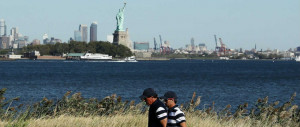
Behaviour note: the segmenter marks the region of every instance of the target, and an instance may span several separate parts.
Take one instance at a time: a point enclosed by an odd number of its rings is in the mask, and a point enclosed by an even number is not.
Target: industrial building
[[[149,48],[149,42],[134,42],[134,49],[137,50],[148,50]]]

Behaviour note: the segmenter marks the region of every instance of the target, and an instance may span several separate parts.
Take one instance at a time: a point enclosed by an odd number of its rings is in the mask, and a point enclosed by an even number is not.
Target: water
[[[211,60],[182,60],[160,61],[142,61],[135,63],[90,62],[76,61],[36,61],[22,60],[18,61],[0,61],[0,88],[7,88],[6,97],[11,98],[21,96],[21,102],[27,104],[38,101],[45,97],[53,99],[61,98],[67,91],[81,92],[84,97],[88,98],[95,97],[101,99],[115,93],[123,98],[123,100],[135,100],[139,102],[139,97],[145,88],[153,87],[161,97],[166,91],[171,90],[175,91],[179,97],[179,103],[188,102],[195,91],[198,96],[202,96],[201,101],[200,108],[204,108],[214,102],[217,108],[222,109],[229,103],[235,108],[240,104],[248,102],[250,106],[253,106],[258,98],[262,98],[268,95],[270,101],[280,100],[281,104],[289,100],[290,96],[295,92],[300,93],[300,63],[293,61],[265,61],[261,60],[255,61],[229,60],[231,61]],[[295,103],[300,105],[300,97],[296,97]]]

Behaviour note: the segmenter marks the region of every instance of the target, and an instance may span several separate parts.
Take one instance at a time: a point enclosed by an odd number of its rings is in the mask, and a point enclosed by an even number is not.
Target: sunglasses
[[[164,100],[166,102],[169,100],[174,100],[174,98],[169,98]]]

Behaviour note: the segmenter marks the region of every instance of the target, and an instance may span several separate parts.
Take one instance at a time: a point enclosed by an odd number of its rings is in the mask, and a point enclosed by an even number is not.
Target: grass
[[[134,104],[136,103],[133,101],[122,101],[122,98],[115,95],[108,96],[100,100],[93,98],[83,98],[80,93],[75,93],[71,95],[70,91],[65,94],[62,98],[55,101],[45,98],[40,101],[33,104],[25,106],[21,105],[13,107],[11,106],[14,101],[18,101],[18,98],[9,99],[7,100],[4,96],[6,89],[0,89],[0,126],[15,127],[103,127],[109,126],[112,127],[118,127],[147,126],[147,121],[148,107],[143,103]],[[296,97],[296,93],[291,96],[290,100],[280,105],[278,101],[269,103],[267,97],[257,100],[254,108],[249,109],[247,103],[241,105],[232,113],[231,105],[227,105],[223,110],[217,111],[214,110],[214,103],[206,109],[199,109],[198,107],[201,101],[201,97],[196,97],[196,93],[194,93],[189,103],[181,104],[181,108],[185,113],[188,126],[196,127],[200,126],[207,127],[251,127],[256,126],[273,127],[300,126],[300,111],[297,105],[293,104],[294,98]]]
[[[87,117],[77,116],[79,117],[74,116],[70,116],[62,115],[57,117],[49,118],[44,118],[32,119],[24,121],[14,121],[10,123],[8,122],[0,122],[0,126],[17,126],[40,127],[108,127],[106,126],[113,127],[133,127],[137,126],[142,127],[147,127],[147,114],[127,114],[125,115],[103,116],[91,116]],[[279,124],[269,124],[249,119],[234,119],[226,121],[223,121],[215,117],[209,116],[205,118],[201,118],[193,114],[186,116],[187,121],[187,126],[194,127],[251,127],[255,126],[264,127],[270,126],[275,127],[283,127]]]

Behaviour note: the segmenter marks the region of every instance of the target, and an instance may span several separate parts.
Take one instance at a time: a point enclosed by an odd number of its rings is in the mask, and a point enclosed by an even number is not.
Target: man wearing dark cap
[[[167,125],[167,113],[166,106],[159,100],[157,95],[155,91],[151,88],[146,88],[143,93],[140,97],[140,98],[146,102],[146,104],[150,106],[149,110],[148,121],[148,127],[166,127]]]
[[[165,103],[168,108],[168,114],[167,127],[186,127],[186,121],[184,113],[179,109],[178,105],[176,105],[177,101],[177,97],[178,98],[175,92],[171,91],[169,91],[165,93],[164,96],[160,97],[160,98],[164,99]]]

